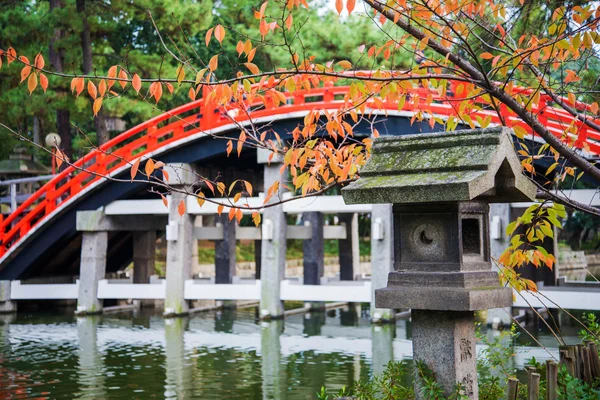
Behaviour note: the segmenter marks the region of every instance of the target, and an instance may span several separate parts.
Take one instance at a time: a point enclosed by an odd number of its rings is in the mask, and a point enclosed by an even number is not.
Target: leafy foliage
[[[533,204],[515,221],[511,222],[506,229],[506,233],[511,239],[509,245],[497,261],[503,266],[500,277],[503,284],[509,284],[517,290],[537,290],[536,284],[530,280],[522,278],[517,269],[526,264],[532,264],[537,268],[544,266],[552,269],[556,260],[554,255],[548,253],[541,243],[547,238],[554,238],[554,228],[561,228],[562,224],[559,219],[567,216],[563,205],[556,203],[550,205],[544,204]]]

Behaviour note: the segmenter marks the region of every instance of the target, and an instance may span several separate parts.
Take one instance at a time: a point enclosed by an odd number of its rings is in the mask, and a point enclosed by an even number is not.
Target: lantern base
[[[461,288],[437,287],[389,287],[375,290],[375,304],[377,308],[406,309],[434,310],[445,311],[472,311],[513,306],[512,289],[497,286],[465,289]]]

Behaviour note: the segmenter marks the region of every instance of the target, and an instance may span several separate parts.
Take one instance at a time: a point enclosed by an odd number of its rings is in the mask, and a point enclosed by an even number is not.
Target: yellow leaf
[[[94,116],[96,116],[101,108],[102,104],[102,97],[94,99],[93,108]]]
[[[233,200],[235,205],[240,199],[242,195],[242,194],[243,193],[239,192],[234,196]]]
[[[34,73],[33,73],[29,76],[27,85],[29,90],[30,94],[31,95],[33,91],[34,91],[36,87],[38,82],[37,79],[37,75]]]
[[[252,197],[253,189],[253,188],[250,182],[246,181],[243,181],[245,186],[246,191],[250,197],[251,195]]]
[[[214,72],[218,67],[218,55],[214,55],[210,60],[208,66],[209,69]]]
[[[197,196],[197,202],[200,207],[202,207],[204,204],[206,200],[205,201],[205,197],[203,193],[204,192],[199,192]]]
[[[344,69],[348,69],[352,67],[352,65],[349,61],[343,60],[337,63],[340,67]]]
[[[252,215],[252,219],[255,225],[255,226],[259,226],[259,225],[261,221],[261,216],[259,212],[255,211]]]
[[[180,85],[185,78],[185,71],[183,67],[184,66],[180,64],[177,68],[176,73],[177,81]]]
[[[512,127],[512,128],[518,138],[523,139],[526,134],[528,133],[526,131],[523,127],[516,125]]]
[[[221,215],[224,208],[224,207],[221,203],[217,208],[217,212],[219,216]]]
[[[96,99],[97,97],[97,89],[95,84],[90,80],[89,79],[87,87],[89,95],[93,98],[91,99]]]

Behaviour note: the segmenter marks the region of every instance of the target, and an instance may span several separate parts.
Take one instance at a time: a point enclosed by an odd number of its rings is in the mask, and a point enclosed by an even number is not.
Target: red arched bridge
[[[151,157],[166,162],[201,162],[224,158],[226,145],[222,140],[213,140],[215,135],[235,136],[240,132],[236,123],[245,123],[250,117],[255,124],[267,124],[284,138],[299,124],[306,113],[315,109],[333,109],[339,106],[350,87],[336,86],[287,93],[287,103],[277,105],[267,92],[265,103],[250,105],[250,113],[237,113],[235,124],[224,108],[201,99],[179,107],[149,120],[119,135],[66,168],[37,191],[8,216],[0,221],[0,280],[11,280],[30,276],[54,261],[60,269],[61,253],[72,246],[77,235],[75,224],[76,211],[96,209],[118,199],[128,198],[143,191],[145,186],[141,183],[115,182],[103,177],[128,177],[131,163],[139,157]],[[372,105],[371,115],[379,115],[378,129],[381,134],[408,134],[438,130],[440,126],[431,128],[427,121],[411,123],[411,117],[417,112],[425,109],[444,119],[453,114],[457,99],[452,90],[442,97],[421,87],[410,93],[413,100],[407,101],[401,112],[396,103],[382,102],[382,108]],[[552,133],[577,147],[586,158],[595,159],[600,156],[600,132],[594,131],[562,109],[553,106],[549,98],[541,95],[541,101],[531,109]],[[522,126],[530,135],[531,139],[538,142],[530,129],[504,106],[500,112],[510,124]],[[500,124],[499,116],[489,109],[473,112],[472,117],[491,117],[492,124]],[[237,164],[239,160],[233,157],[220,165]],[[426,97],[434,94],[433,104],[425,106]],[[365,122],[361,134],[369,135],[370,128]],[[564,133],[569,126],[572,132],[566,139]],[[576,104],[579,109],[586,108],[584,104]],[[355,135],[361,135],[360,129],[355,129]],[[528,89],[521,89],[525,95]]]

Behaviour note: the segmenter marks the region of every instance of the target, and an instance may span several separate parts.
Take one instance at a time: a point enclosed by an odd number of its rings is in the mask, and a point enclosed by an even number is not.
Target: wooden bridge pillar
[[[215,284],[231,284],[236,273],[236,220],[229,221],[228,214],[224,213],[216,217],[217,225],[222,225],[223,239],[215,241]],[[225,307],[235,307],[236,301],[225,301],[219,300],[219,304],[221,304]]]
[[[355,274],[359,272],[360,263],[358,221],[358,214],[354,213],[355,214],[339,214],[340,223],[346,226],[347,234],[345,239],[340,239],[338,243],[340,270],[340,280],[345,281],[353,281]]]
[[[393,245],[393,225],[392,204],[374,204],[372,209],[371,218],[371,262],[372,270],[371,275],[372,289],[372,293],[370,313],[372,322],[393,322],[395,319],[395,311],[391,309],[379,309],[375,307],[375,301],[374,290],[386,287],[387,285],[388,274],[393,271],[394,258]]]
[[[286,251],[286,218],[282,204],[266,207],[263,213],[261,256],[261,284],[260,319],[267,319],[283,318],[284,310],[280,293],[280,285],[285,275]],[[280,171],[281,161],[274,157],[269,165],[268,152],[258,149],[257,154],[258,162],[264,164],[264,187],[265,193],[276,181],[280,182],[279,189],[271,199],[270,203],[278,202],[284,191],[284,179]]]
[[[189,308],[188,302],[184,297],[185,281],[192,278],[192,247],[194,242],[193,235],[193,219],[186,209],[183,215],[179,215],[178,207],[181,202],[185,202],[187,197],[184,193],[172,192],[169,207],[169,218],[167,228],[167,254],[166,277],[166,291],[164,316],[168,317],[184,315],[188,314]],[[170,164],[165,167],[169,169],[169,184],[179,188],[190,186],[196,181],[192,166],[187,164]]]
[[[223,228],[223,240],[215,240],[215,283],[220,284],[231,284],[236,272],[236,242],[235,229],[236,225],[235,220],[229,221],[228,214],[224,213],[221,215],[216,217],[217,224],[221,224]]]
[[[150,278],[155,272],[156,243],[157,237],[157,233],[153,230],[147,231],[133,232],[133,284],[146,284],[150,283]],[[135,300],[142,307],[154,307],[155,301],[153,300],[148,299],[144,300]]]
[[[324,240],[323,233],[324,217],[322,213],[318,212],[305,212],[302,216],[304,226],[309,225],[311,232],[311,238],[303,241],[303,281],[304,285],[320,285],[324,270]],[[324,302],[314,302],[307,304],[313,309],[320,309],[324,308]]]
[[[146,284],[150,282],[150,276],[154,274],[155,268],[156,238],[157,238],[156,231],[142,231],[133,233],[133,283],[141,283]]]
[[[87,231],[82,234],[81,256],[77,307],[76,314],[81,315],[97,314],[102,312],[103,305],[103,301],[98,298],[98,287],[99,281],[105,278],[106,270],[106,263],[108,244],[108,231]]]

